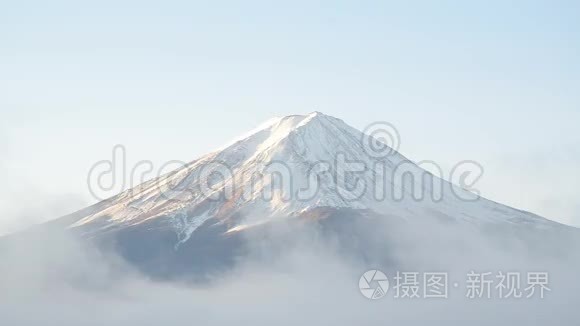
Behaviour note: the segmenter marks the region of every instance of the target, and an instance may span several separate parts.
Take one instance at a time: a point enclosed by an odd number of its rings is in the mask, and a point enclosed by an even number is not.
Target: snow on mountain
[[[426,195],[419,199],[412,197],[415,189],[407,186],[399,168],[415,176],[431,175],[395,151],[390,150],[389,155],[378,158],[368,153],[363,144],[370,138],[341,120],[318,112],[305,115],[294,115],[273,119],[226,146],[204,156],[173,172],[147,182],[96,205],[94,209],[76,219],[71,227],[104,230],[131,226],[154,220],[162,221],[174,229],[180,242],[186,242],[195,230],[209,219],[228,225],[232,231],[280,218],[288,218],[321,207],[360,209],[412,219],[436,217],[478,225],[484,223],[519,223],[536,227],[548,227],[554,223],[535,215],[510,208],[482,198],[467,201],[462,199],[473,195],[451,183],[435,178],[442,190],[441,198],[435,198],[432,183],[418,184]]]

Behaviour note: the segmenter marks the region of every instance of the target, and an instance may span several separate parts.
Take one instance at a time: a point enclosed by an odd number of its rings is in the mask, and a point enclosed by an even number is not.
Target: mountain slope
[[[207,279],[239,263],[257,259],[269,265],[277,253],[308,250],[312,246],[332,246],[344,259],[357,261],[357,266],[381,266],[385,268],[406,264],[410,253],[420,254],[420,261],[444,260],[454,265],[457,254],[468,262],[479,253],[486,254],[480,247],[497,247],[501,252],[514,247],[516,257],[531,255],[539,257],[566,256],[578,237],[578,230],[479,197],[427,172],[373,136],[366,135],[335,118],[314,111],[307,115],[296,115],[273,119],[235,141],[172,172],[149,181],[82,210],[11,237],[24,247],[46,231],[55,231],[57,241],[64,228],[103,252],[118,255],[145,274],[157,278]],[[369,148],[369,141],[376,147]]]

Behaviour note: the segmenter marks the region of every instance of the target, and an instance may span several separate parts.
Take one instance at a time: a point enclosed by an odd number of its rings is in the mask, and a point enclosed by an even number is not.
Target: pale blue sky
[[[486,170],[480,186],[483,196],[580,227],[580,199],[574,186],[580,183],[580,18],[580,1],[396,1],[287,1],[219,1],[205,2],[183,1],[50,1],[22,1],[0,4],[0,169],[4,186],[0,193],[0,233],[49,216],[38,216],[38,211],[57,216],[92,202],[86,186],[86,173],[94,162],[108,158],[114,144],[126,145],[130,161],[148,159],[158,164],[173,159],[189,161],[274,116],[319,111],[341,118],[358,129],[375,120],[387,120],[397,126],[402,136],[401,152],[414,160],[431,159],[446,167],[463,159],[479,160]]]

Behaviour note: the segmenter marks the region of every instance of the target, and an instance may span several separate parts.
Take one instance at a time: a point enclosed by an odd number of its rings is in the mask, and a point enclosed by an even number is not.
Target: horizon
[[[223,151],[229,146],[236,142],[246,138],[255,133],[268,127],[285,118],[298,116],[303,117],[308,117],[315,114],[319,114],[341,120],[347,125],[351,126],[348,122],[338,117],[333,116],[317,110],[314,110],[306,113],[296,113],[284,115],[278,115],[261,122],[255,122],[256,126],[221,144],[198,155],[197,157],[182,161],[177,159],[171,159],[166,162],[159,161],[157,162],[144,158],[138,160],[130,157],[131,150],[126,148],[121,144],[116,144],[110,149],[110,153],[96,162],[108,161],[114,158],[116,149],[120,146],[123,150],[123,154],[129,167],[133,164],[133,169],[138,169],[141,163],[146,162],[153,167],[161,166],[161,169],[155,174],[141,180],[143,181],[134,184],[124,185],[123,188],[113,192],[108,192],[109,195],[105,197],[96,196],[89,183],[85,190],[89,195],[78,201],[73,208],[67,207],[56,207],[55,211],[60,215],[52,216],[45,216],[39,219],[33,220],[18,221],[11,227],[3,231],[0,227],[0,235],[4,235],[21,231],[31,226],[39,224],[65,216],[76,212],[82,209],[112,197],[129,189],[136,188],[144,182],[157,178],[161,175],[178,169],[182,165],[196,160],[204,156],[217,151]],[[482,192],[481,183],[478,179],[478,184],[473,187],[479,194],[483,198],[520,210],[529,212],[559,223],[574,227],[580,227],[580,224],[574,224],[575,219],[568,223],[564,220],[543,215],[542,213],[523,207],[512,206],[508,203],[502,201],[503,198],[491,198]],[[441,164],[435,161],[436,167],[441,169],[440,171],[432,170],[427,165],[427,171],[447,181],[457,184],[440,173],[445,174],[454,169],[454,165],[448,161]],[[411,157],[409,157],[396,147],[395,151],[405,156],[413,162],[418,163]],[[398,141],[403,142],[405,137],[398,134],[398,130],[394,129],[397,133]],[[485,166],[482,166],[483,170],[482,179],[486,179]],[[92,167],[88,168],[88,177],[90,180],[90,174]],[[353,127],[361,132],[360,128]],[[444,164],[451,164],[446,167]],[[174,166],[168,165],[170,162]],[[44,202],[43,207],[47,207]]]

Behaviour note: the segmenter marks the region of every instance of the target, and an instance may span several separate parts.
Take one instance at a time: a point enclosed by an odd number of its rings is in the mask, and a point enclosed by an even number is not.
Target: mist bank
[[[476,325],[527,323],[533,325],[552,323],[575,325],[580,317],[574,305],[580,297],[577,277],[580,267],[578,234],[575,229],[540,230],[526,227],[482,227],[431,219],[409,221],[392,216],[350,211],[323,211],[290,219],[283,219],[225,234],[217,224],[208,223],[186,243],[176,249],[174,237],[163,251],[158,245],[166,238],[147,238],[148,233],[142,230],[143,241],[150,244],[139,247],[140,242],[132,242],[133,249],[123,252],[121,238],[136,239],[124,234],[97,239],[89,239],[56,227],[36,229],[0,240],[0,315],[6,324],[37,325],[56,323],[64,325],[155,325],[162,323],[220,325],[239,323],[294,325],[300,323],[345,325],[387,323],[450,325],[465,323]],[[548,273],[550,290],[544,298],[517,299],[481,298],[466,298],[466,276],[470,271],[487,272],[521,272],[544,271]],[[446,272],[449,277],[449,295],[447,299],[395,298],[394,279],[395,272]],[[369,300],[362,296],[358,287],[359,278],[368,269],[379,269],[389,277],[392,286],[381,300]]]

